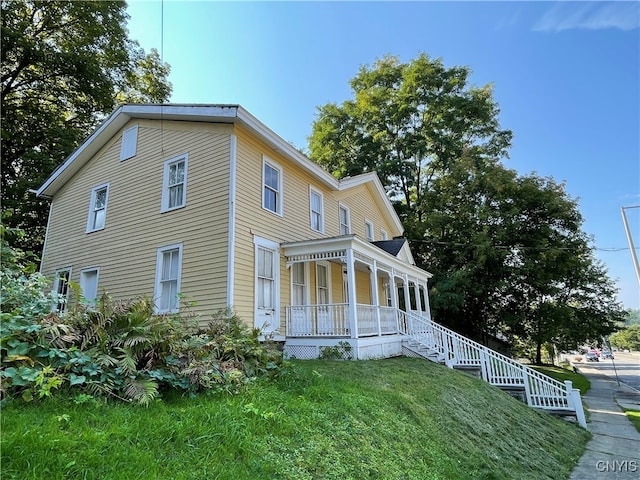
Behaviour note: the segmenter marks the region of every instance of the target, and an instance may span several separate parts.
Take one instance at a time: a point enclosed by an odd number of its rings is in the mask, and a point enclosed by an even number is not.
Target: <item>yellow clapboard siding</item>
[[[165,122],[139,121],[137,156],[121,162],[119,156],[121,134],[117,135],[58,192],[52,203],[52,214],[42,272],[50,277],[58,267],[73,266],[72,279],[78,282],[80,269],[88,267],[100,267],[99,288],[107,291],[116,298],[128,298],[138,295],[153,296],[154,292],[157,247],[183,242],[182,291],[186,298],[199,304],[193,311],[210,313],[226,304],[227,251],[230,135],[232,128],[227,125],[203,125],[184,122]],[[184,153],[188,154],[188,167],[186,207],[161,214],[161,196],[164,161]],[[97,232],[85,233],[92,188],[109,181],[109,192],[105,229]]]
[[[198,303],[193,312],[208,315],[226,306],[228,261],[231,134],[236,136],[236,156],[234,274],[234,310],[249,324],[253,323],[255,304],[255,235],[279,243],[339,236],[339,203],[346,205],[350,210],[352,232],[365,238],[365,219],[373,222],[375,239],[380,240],[380,229],[386,230],[390,237],[397,233],[394,225],[388,225],[375,200],[378,193],[368,184],[354,186],[348,192],[329,187],[304,168],[287,159],[240,125],[144,120],[135,120],[124,127],[138,124],[138,143],[135,157],[123,161],[119,159],[122,130],[105,144],[55,195],[42,273],[52,276],[56,268],[72,266],[72,280],[78,281],[81,268],[100,267],[99,285],[118,299],[154,293],[157,248],[177,243],[183,244],[182,291],[187,300]],[[161,213],[163,171],[165,161],[188,153],[186,207]],[[283,216],[278,216],[262,208],[262,172],[264,155],[283,168]],[[105,228],[101,231],[85,233],[92,188],[109,181],[109,193]],[[324,232],[313,231],[310,224],[310,186],[323,194]],[[285,258],[281,254],[279,276],[280,319],[284,327],[284,307],[290,303],[291,281]],[[342,265],[330,262],[331,271],[330,302],[339,303],[344,301]],[[371,299],[369,279],[366,272],[358,271],[356,295],[359,303],[369,303]],[[315,265],[307,264],[310,282],[309,289],[312,303],[317,299]]]

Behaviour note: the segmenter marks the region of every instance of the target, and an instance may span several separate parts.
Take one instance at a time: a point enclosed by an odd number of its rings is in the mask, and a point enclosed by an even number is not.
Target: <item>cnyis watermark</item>
[[[601,460],[596,462],[596,470],[600,472],[626,472],[624,473],[633,472],[639,472],[638,461],[634,460]]]

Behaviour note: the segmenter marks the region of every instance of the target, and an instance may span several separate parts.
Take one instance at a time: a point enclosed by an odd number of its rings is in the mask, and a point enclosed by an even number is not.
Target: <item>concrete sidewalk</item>
[[[640,480],[640,434],[625,414],[621,407],[629,409],[640,410],[640,392],[622,383],[618,386],[616,381],[585,365],[579,365],[577,370],[591,381],[591,388],[582,398],[589,412],[588,427],[593,436],[587,445],[585,452],[570,476],[570,480],[611,479]]]

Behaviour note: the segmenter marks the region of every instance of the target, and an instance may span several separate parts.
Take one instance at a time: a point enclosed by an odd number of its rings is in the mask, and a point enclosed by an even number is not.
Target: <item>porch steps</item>
[[[482,377],[482,371],[480,367],[479,366],[459,365],[453,365],[453,369],[463,372],[480,379],[484,380]]]
[[[444,358],[435,351],[414,341],[409,341],[403,346],[423,358],[441,364],[445,365]],[[512,397],[526,404],[526,394],[524,386],[504,386],[496,385],[501,390]],[[451,367],[455,370],[462,372],[479,379],[485,380],[482,376],[482,370],[480,366],[468,365],[461,365],[455,364]],[[547,411],[550,413],[561,416],[574,416],[574,412],[569,412],[565,410]]]
[[[414,354],[413,356],[418,356],[426,359],[436,363],[444,364],[444,357],[437,351],[427,346],[420,342],[410,339],[408,340],[404,340],[402,344],[403,348],[408,350]]]

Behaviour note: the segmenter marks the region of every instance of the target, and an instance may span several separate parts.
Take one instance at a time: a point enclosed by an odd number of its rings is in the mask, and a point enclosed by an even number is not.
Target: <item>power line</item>
[[[574,250],[577,248],[571,247],[541,247],[517,245],[487,245],[496,249],[504,249],[508,250],[512,249],[531,250],[545,251],[558,250]],[[412,239],[411,242],[416,243],[423,243],[435,245],[461,247],[467,247],[474,246],[478,247],[486,245],[475,243],[471,243],[451,242],[436,240],[426,239]],[[630,247],[613,247],[609,248],[599,247],[592,247],[589,249],[594,250],[608,252],[618,252],[630,250]],[[640,250],[640,247],[634,247],[635,250]]]

